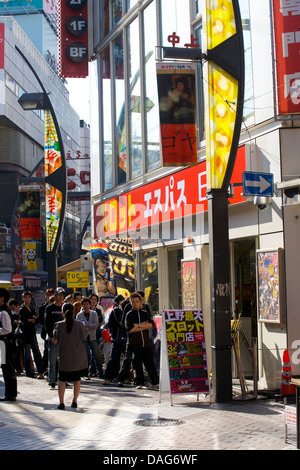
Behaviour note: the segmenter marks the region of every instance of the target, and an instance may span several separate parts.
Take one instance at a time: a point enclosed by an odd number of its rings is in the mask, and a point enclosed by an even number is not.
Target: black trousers
[[[125,354],[126,343],[124,342],[116,342],[112,341],[110,358],[107,365],[104,376],[105,376],[105,379],[113,380],[114,378],[118,376],[120,369],[120,359],[122,354],[126,355]]]
[[[148,373],[152,385],[156,385],[159,384],[159,379],[155,365],[154,360],[152,347],[150,346],[148,347],[132,347],[133,358],[133,362],[134,368],[136,372],[136,377],[137,385],[144,385],[144,380],[143,365]]]
[[[118,380],[119,382],[123,382],[130,379],[130,375],[132,359],[132,350],[131,345],[127,342],[123,360],[120,372],[119,371]]]
[[[5,386],[5,396],[11,398],[17,398],[17,381],[14,363],[14,343],[8,339],[7,342],[2,344],[1,346],[5,345],[5,363],[1,364],[2,370]]]

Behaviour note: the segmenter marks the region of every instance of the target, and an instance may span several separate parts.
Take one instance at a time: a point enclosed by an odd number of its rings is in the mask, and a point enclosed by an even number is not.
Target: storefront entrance
[[[245,377],[252,377],[253,371],[252,356],[253,358],[252,343],[252,338],[257,338],[257,307],[256,284],[256,239],[247,239],[232,242],[232,251],[234,270],[234,279],[233,314],[236,319],[240,317],[239,340],[240,349],[241,353],[242,367]],[[232,371],[236,373],[235,366]]]

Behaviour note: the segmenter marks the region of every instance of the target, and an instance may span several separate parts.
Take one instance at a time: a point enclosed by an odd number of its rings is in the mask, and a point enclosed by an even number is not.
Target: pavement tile
[[[158,451],[185,451],[191,453],[206,450],[296,450],[295,444],[286,444],[284,432],[284,405],[271,399],[261,398],[254,400],[237,400],[224,404],[211,404],[208,398],[201,394],[198,402],[196,395],[185,395],[173,398],[173,407],[169,394],[145,389],[138,390],[131,386],[120,389],[114,384],[104,388],[100,379],[82,380],[81,389],[77,409],[71,409],[72,390],[67,388],[65,398],[66,410],[58,410],[58,393],[49,389],[46,381],[18,376],[18,399],[15,403],[0,402],[0,450],[72,450],[123,451],[138,452],[139,450],[151,452]],[[3,394],[4,384],[0,373],[0,393]],[[150,426],[137,424],[148,419]],[[177,420],[176,424],[171,426],[166,420]]]

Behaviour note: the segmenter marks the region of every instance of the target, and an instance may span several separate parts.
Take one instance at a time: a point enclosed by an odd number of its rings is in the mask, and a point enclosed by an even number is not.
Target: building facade
[[[0,216],[3,231],[0,257],[1,261],[0,278],[10,283],[13,274],[23,274],[22,288],[32,290],[33,292],[44,291],[47,285],[47,269],[45,251],[45,228],[44,224],[45,212],[43,190],[43,185],[40,186],[40,214],[42,222],[42,238],[36,241],[35,266],[26,263],[24,245],[18,232],[19,187],[28,183],[23,179],[30,177],[44,177],[44,111],[24,111],[18,101],[22,94],[42,92],[32,72],[15,47],[21,51],[32,65],[48,93],[60,127],[68,169],[72,168],[72,174],[67,178],[76,185],[68,188],[73,193],[88,192],[87,198],[72,197],[67,204],[66,216],[62,238],[62,245],[59,250],[58,267],[80,257],[81,232],[89,209],[84,210],[84,221],[81,216],[81,205],[89,206],[89,127],[84,123],[80,124],[80,118],[70,104],[68,89],[63,81],[12,16],[0,16],[1,32],[1,68],[0,72],[1,94],[0,104],[1,136],[1,154],[0,189],[1,193]],[[16,297],[22,291],[17,291],[13,293]],[[80,179],[82,170],[86,174]]]
[[[93,102],[91,128],[92,180],[91,185],[92,207],[92,233],[95,240],[131,238],[136,264],[135,279],[137,288],[143,289],[154,313],[159,315],[163,309],[203,308],[208,360],[210,365],[211,300],[210,295],[209,243],[206,184],[205,97],[204,93],[203,62],[196,62],[197,165],[188,168],[163,166],[156,64],[164,62],[160,50],[167,47],[182,47],[193,40],[202,46],[202,2],[186,0],[104,0],[93,4],[94,57],[90,65],[91,84],[96,91]],[[300,136],[297,115],[300,111],[297,87],[297,70],[292,71],[289,85],[280,83],[279,52],[274,35],[274,23],[300,16],[296,3],[285,8],[281,2],[264,2],[240,0],[245,52],[245,96],[243,122],[229,200],[229,228],[232,283],[224,288],[230,290],[232,302],[232,319],[241,316],[242,365],[245,376],[252,376],[252,339],[257,337],[259,388],[280,389],[283,350],[289,349],[293,375],[299,374],[298,343],[300,328],[297,319],[297,268],[299,264],[298,227],[297,223],[299,210],[297,183],[299,168],[297,147]],[[243,195],[243,175],[245,171],[273,175],[275,193],[265,201]],[[285,39],[283,45],[286,59],[287,47],[300,49],[294,36],[294,41]],[[280,104],[284,101],[297,106],[281,112]],[[291,180],[292,192],[286,191],[286,182]],[[226,98],[221,86],[219,94]],[[278,93],[285,89],[283,99]]]

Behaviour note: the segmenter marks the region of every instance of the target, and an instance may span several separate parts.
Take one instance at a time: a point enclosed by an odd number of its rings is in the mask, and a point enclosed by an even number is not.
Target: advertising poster
[[[126,297],[135,290],[135,265],[132,250],[132,241],[129,239],[116,239],[105,242],[91,244],[91,252],[95,275],[96,291],[99,297],[111,296],[115,297],[118,293]]]
[[[209,384],[205,340],[202,310],[174,310],[170,311],[165,311],[165,317],[168,359],[170,378],[170,388],[171,394],[202,393],[209,393]]]
[[[183,309],[195,309],[198,307],[197,290],[197,284],[199,284],[199,272],[198,267],[199,263],[199,259],[195,259],[193,260],[182,260],[181,263],[182,288],[182,303]]]
[[[197,164],[197,149],[196,116],[195,81],[195,64],[179,63],[157,63],[157,76],[159,104],[161,139],[164,166],[189,166]]]
[[[58,231],[62,207],[63,193],[59,190],[47,182],[45,185],[46,215],[47,250],[49,253],[53,249]],[[49,110],[45,110],[45,177],[53,174],[57,170],[62,167],[62,161],[58,138],[57,132],[55,126],[52,116]]]
[[[34,242],[28,243],[30,242],[26,242],[24,245],[25,251],[25,255],[26,267],[27,271],[36,271],[37,269],[36,250],[36,243]]]
[[[39,187],[32,185],[23,186],[19,186],[19,199],[20,221],[20,234],[22,240],[41,240],[41,232],[40,209],[40,191]]]
[[[258,287],[257,291],[258,295],[258,319],[263,322],[280,323],[282,310],[281,301],[281,281],[280,269],[283,254],[282,249],[278,249],[274,250],[257,250],[257,277]]]

